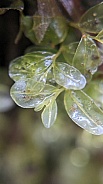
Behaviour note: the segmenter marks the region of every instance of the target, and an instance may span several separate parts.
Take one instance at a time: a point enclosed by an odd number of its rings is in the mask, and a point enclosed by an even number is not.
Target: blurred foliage
[[[58,116],[55,124],[49,129],[45,129],[41,123],[40,112],[36,113],[30,109],[23,109],[16,106],[11,99],[9,94],[9,90],[12,84],[12,82],[8,76],[8,67],[11,60],[19,57],[21,63],[21,55],[25,53],[37,51],[43,51],[44,47],[35,46],[23,35],[17,45],[13,44],[19,28],[19,16],[20,11],[16,11],[11,9],[0,16],[0,63],[0,183],[5,184],[44,184],[65,184],[71,183],[76,184],[93,184],[103,184],[103,136],[96,136],[91,134],[75,125],[69,118],[64,110],[64,105],[62,104],[63,98],[63,94],[61,94],[57,100],[58,108]],[[83,52],[87,54],[87,60],[83,59],[83,54],[81,59],[85,63],[88,59],[88,55],[86,51],[89,42],[87,42],[88,38],[83,36],[79,45],[78,45],[81,35],[75,28],[69,27],[69,33],[62,44],[62,52],[57,59],[58,62],[62,62],[65,57],[66,64],[71,64],[74,56],[74,64],[75,64],[75,59],[74,55],[76,50],[82,49],[80,44],[85,44],[85,48]],[[88,80],[88,84],[84,90],[98,105],[102,109],[102,64],[98,69],[101,73],[98,72],[94,74],[92,80]],[[93,1],[93,2],[82,0],[84,1],[68,1],[72,3],[72,8],[75,7],[75,12],[69,16],[64,12],[64,8],[68,13],[66,2],[61,0],[57,2],[66,18],[71,16],[72,20],[77,20],[84,10],[100,2],[101,1]],[[36,10],[36,1],[28,0],[24,0],[24,14],[26,17],[33,15]],[[96,35],[92,35],[91,37],[93,41],[98,40],[97,48],[99,48],[101,60],[102,58],[102,46],[99,42],[102,42],[102,31]],[[60,45],[59,41],[59,45],[50,47],[45,45],[45,51],[55,55]],[[15,1],[4,0],[0,2],[0,7],[10,7],[11,2]],[[80,93],[79,91],[75,97],[71,92],[69,94],[76,99]],[[99,63],[99,58],[96,58],[96,64]],[[87,74],[90,78],[90,72],[85,75],[87,81]],[[51,80],[51,72],[47,80]],[[94,50],[93,55],[98,53]],[[78,13],[80,6],[82,10]],[[53,91],[56,86],[55,84],[52,89]],[[42,69],[45,70],[44,64]],[[91,50],[87,50],[91,54]],[[68,62],[68,54],[70,59]],[[22,76],[22,72],[18,74]],[[74,110],[74,106],[70,111]],[[93,64],[92,59],[90,64]],[[55,80],[52,80],[53,85]],[[86,4],[86,7],[82,6]],[[78,55],[78,60],[80,56]],[[33,70],[32,65],[31,68]]]

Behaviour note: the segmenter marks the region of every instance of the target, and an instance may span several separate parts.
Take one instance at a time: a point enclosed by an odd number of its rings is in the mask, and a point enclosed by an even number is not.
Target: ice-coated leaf
[[[50,99],[55,93],[57,89],[54,86],[50,85],[45,85],[45,87],[43,81],[41,81],[37,83],[35,83],[33,79],[30,79],[26,81],[22,80],[16,82],[11,88],[10,92],[11,96],[17,105],[18,105],[24,108],[35,108],[36,111],[39,111],[39,108],[41,111],[41,105],[43,109],[43,107]]]
[[[33,52],[26,54],[25,55],[15,59],[11,62],[9,69],[9,76],[15,81],[22,79],[29,78],[33,77],[34,75],[38,75],[46,71],[47,68],[51,65],[54,54],[50,53],[51,52],[39,51],[35,51],[37,52]]]
[[[35,103],[34,96],[38,95],[42,90],[45,86],[45,82],[46,82],[45,78],[42,78],[41,80],[41,78],[37,81],[34,80],[34,78],[30,78],[32,79],[24,80],[20,80],[15,83],[11,88],[10,93],[11,96],[15,102],[15,103],[24,108],[31,108],[35,107]]]
[[[47,83],[55,85],[56,83],[54,78],[53,71],[51,69],[48,73],[47,78]]]
[[[65,92],[64,101],[65,108],[70,118],[78,125],[89,132],[96,135],[100,135],[103,134],[103,112],[94,102],[92,98],[91,98],[85,93],[81,90],[82,91],[67,91]]]
[[[79,24],[80,28],[81,28],[85,31],[91,33],[96,33],[100,32],[103,28],[103,2],[99,3],[101,4],[98,4],[95,6],[89,9],[81,18]]]
[[[71,43],[69,45],[65,45],[63,46],[62,53],[65,59],[68,64],[72,65],[73,58],[78,45],[78,42],[75,42]]]
[[[103,44],[103,28],[99,33],[94,39],[95,39],[99,42]]]
[[[35,105],[35,109],[33,110],[38,111],[39,111],[46,105],[50,102],[55,95],[58,90],[59,89],[51,85],[47,84],[46,84],[44,88],[39,94],[40,95],[35,96],[35,103],[36,101]]]
[[[54,123],[57,117],[57,105],[56,101],[53,101],[47,105],[43,111],[41,115],[42,121],[44,125],[46,128],[50,128]]]
[[[78,71],[80,70],[78,70],[72,66],[70,66],[70,65],[66,63],[58,62],[59,63],[55,63],[55,65],[53,69],[53,72],[56,83],[60,85],[61,86],[62,86],[67,89],[70,89],[79,90],[84,88],[86,84],[86,80],[84,76]]]
[[[101,79],[97,80],[99,79],[92,81],[91,81],[84,90],[92,99],[93,97],[93,99],[100,108],[103,109],[103,80],[99,80]]]
[[[79,43],[74,56],[73,61],[73,66],[77,68],[82,74],[86,75],[88,72],[88,71],[92,74],[93,74],[97,71],[97,67],[101,64],[100,55],[97,47],[95,43],[89,36],[83,35]]]

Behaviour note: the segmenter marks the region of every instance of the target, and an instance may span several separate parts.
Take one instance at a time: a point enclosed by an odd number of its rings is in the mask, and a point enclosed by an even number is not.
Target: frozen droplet
[[[97,13],[94,12],[93,15],[95,18],[97,15]]]
[[[90,72],[92,75],[96,72],[97,72],[97,67],[93,68],[92,69],[91,67]]]

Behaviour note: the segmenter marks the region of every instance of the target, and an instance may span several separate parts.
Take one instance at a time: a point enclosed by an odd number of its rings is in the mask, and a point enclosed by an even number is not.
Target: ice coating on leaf
[[[78,71],[80,70],[78,70],[72,66],[69,65],[65,63],[59,63],[61,62],[57,63],[56,63],[53,71],[55,80],[57,83],[58,84],[62,86],[67,89],[72,89],[77,90],[82,89],[84,88],[86,84],[86,80],[84,76]]]
[[[80,72],[86,76],[88,72],[88,71],[93,75],[97,70],[97,68],[101,63],[100,55],[97,47],[95,43],[89,36],[85,35],[83,35],[79,43],[74,56],[73,58],[73,62],[72,62],[74,67],[76,67]]]
[[[92,99],[88,96],[82,91],[68,91],[65,93],[64,100],[65,108],[70,118],[78,125],[82,128],[93,134],[98,135],[99,135],[103,134],[103,111],[94,103],[93,99]]]
[[[57,105],[56,101],[54,101],[50,103],[46,106],[41,115],[42,121],[44,125],[46,128],[50,128],[54,123],[56,119],[57,115]]]
[[[30,79],[26,81],[22,80],[18,81],[11,87],[11,91],[10,92],[11,96],[17,105],[18,105],[24,108],[34,108],[38,111],[42,109],[45,104],[47,104],[55,93],[57,89],[53,86],[49,85],[46,85],[44,86],[43,82],[39,82],[38,84],[39,85],[35,87],[35,84],[33,80]]]
[[[27,81],[25,80],[20,80],[15,83],[11,88],[10,93],[11,97],[12,97],[16,104],[24,108],[34,108],[35,106],[35,102],[36,104],[34,97],[44,88],[45,84],[45,79],[43,79],[37,82],[33,79],[28,79]]]
[[[100,32],[103,28],[103,2],[99,3],[101,4],[98,4],[95,6],[91,8],[82,16],[80,20],[79,25],[84,31],[91,33],[96,33]]]
[[[87,86],[84,91],[92,98],[93,98],[93,99],[100,108],[103,109],[103,80],[102,80],[98,79],[100,80],[95,80],[90,82]]]
[[[33,52],[26,54],[25,55],[15,59],[12,61],[9,67],[9,76],[15,81],[22,79],[29,78],[33,77],[36,73],[36,75],[45,72],[47,68],[51,65],[54,54],[53,54],[49,52],[40,51],[36,51],[34,52]]]
[[[36,104],[35,105],[35,109],[33,110],[38,111],[40,111],[43,107],[49,103],[50,103],[50,100],[51,102],[55,94],[58,90],[57,88],[51,85],[46,84],[43,90],[36,96],[35,97]]]

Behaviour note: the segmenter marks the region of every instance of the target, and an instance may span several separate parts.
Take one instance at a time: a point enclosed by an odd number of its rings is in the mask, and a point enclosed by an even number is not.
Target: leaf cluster
[[[43,45],[42,49],[35,50],[35,48],[30,50],[25,55],[15,59],[11,63],[9,69],[9,75],[15,82],[10,91],[11,96],[16,103],[20,106],[24,108],[34,108],[35,111],[43,110],[41,116],[43,124],[47,128],[51,127],[56,120],[57,114],[57,104],[56,100],[60,93],[64,92],[64,103],[65,109],[70,118],[79,126],[93,134],[98,135],[103,134],[103,124],[102,97],[103,99],[102,90],[102,80],[95,81],[92,76],[98,71],[98,67],[103,63],[102,59],[103,55],[101,51],[99,46],[103,43],[103,12],[102,14],[103,6],[103,2],[93,7],[86,12],[77,23],[71,22],[66,20],[61,13],[58,8],[54,0],[48,0],[46,4],[42,0],[38,0],[38,11],[32,16],[25,16],[21,10],[20,17],[20,31],[16,41],[17,41],[21,33],[24,32],[25,36],[31,40],[35,44],[40,46]],[[72,41],[71,37],[73,34],[73,32],[68,32],[71,27],[78,29],[82,35],[80,41]],[[59,49],[54,51],[46,48],[45,47],[46,44],[50,46],[51,45],[54,47],[59,44]],[[48,8],[48,3],[52,3],[52,9]],[[66,44],[66,40],[68,36],[69,38]]]

